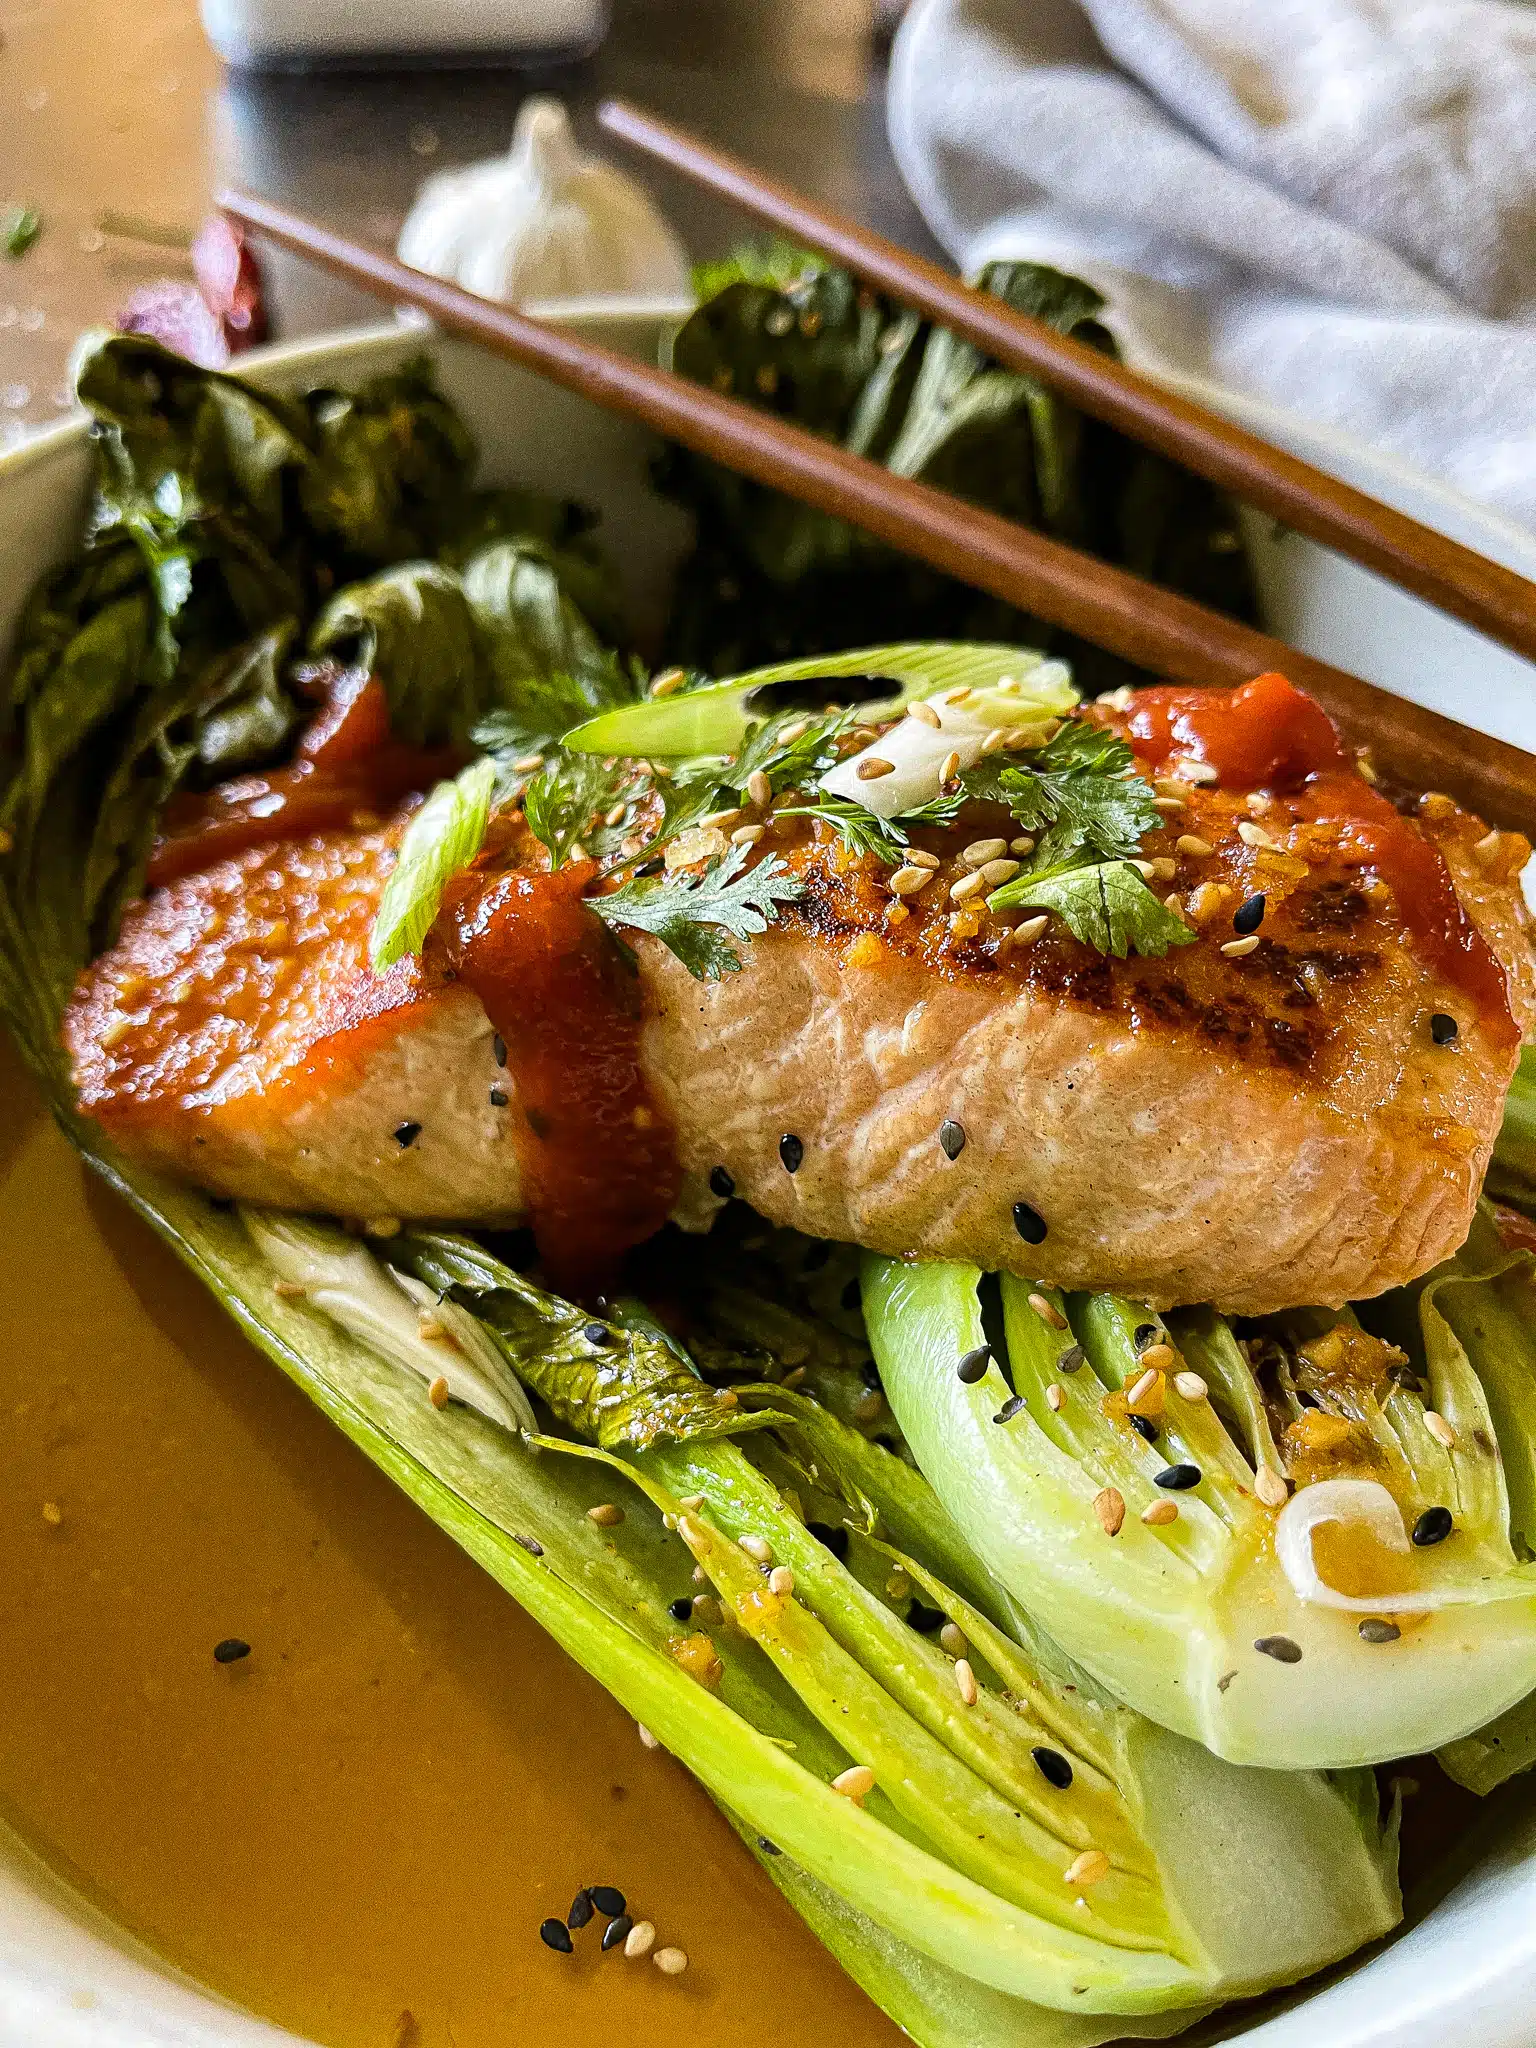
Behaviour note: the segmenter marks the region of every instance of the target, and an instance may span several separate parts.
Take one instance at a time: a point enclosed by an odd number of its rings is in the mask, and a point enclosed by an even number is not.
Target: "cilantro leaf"
[[[995,772],[997,793],[1026,831],[1045,831],[1036,860],[1040,869],[1056,870],[1083,859],[1105,861],[1135,857],[1143,836],[1161,822],[1150,787],[1134,770],[1132,751],[1121,738],[1071,720],[1025,765],[1012,765]]]
[[[1119,959],[1131,952],[1160,958],[1172,947],[1192,943],[1196,934],[1152,893],[1136,870],[1122,859],[1021,874],[988,898],[991,909],[1018,908],[1054,912],[1080,942]]]
[[[798,900],[804,889],[774,856],[746,869],[747,849],[736,847],[724,861],[713,863],[698,879],[635,879],[608,895],[586,899],[590,908],[608,924],[654,934],[699,980],[720,980],[725,973],[740,971],[741,958],[729,938],[745,940],[758,935],[777,919],[780,905]]]
[[[604,825],[605,814],[624,797],[632,779],[632,764],[587,755],[563,754],[529,782],[524,801],[525,815],[530,830],[549,852],[553,869],[568,859],[607,853],[625,829],[623,825],[611,828]]]
[[[909,839],[902,827],[906,820],[890,821],[882,819],[853,800],[821,792],[801,805],[785,805],[776,812],[775,816],[799,816],[822,820],[832,827],[854,854],[872,856],[889,866],[898,865],[904,858]]]

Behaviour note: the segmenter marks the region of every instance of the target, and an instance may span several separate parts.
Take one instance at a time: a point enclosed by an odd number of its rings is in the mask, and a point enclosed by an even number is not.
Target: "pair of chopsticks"
[[[1315,695],[1389,778],[1444,789],[1493,822],[1536,833],[1536,778],[1527,754],[1398,698],[1241,623],[876,463],[735,399],[419,272],[267,200],[227,193],[219,202],[231,219],[387,300],[417,306],[445,330],[472,340],[745,476],[834,515],[941,570],[1152,671],[1195,684],[1230,685],[1275,668]],[[614,102],[602,110],[602,124],[972,341],[999,360],[1034,375],[1080,406],[1512,646],[1536,655],[1536,586],[1195,406],[636,109]]]

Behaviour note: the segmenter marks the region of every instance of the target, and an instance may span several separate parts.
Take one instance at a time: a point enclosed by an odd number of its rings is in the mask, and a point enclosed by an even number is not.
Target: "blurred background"
[[[857,0],[616,0],[605,38],[589,56],[513,68],[405,63],[384,71],[259,72],[221,65],[189,0],[2,0],[0,17],[0,219],[36,213],[37,237],[23,255],[0,256],[0,449],[67,411],[69,350],[82,327],[110,321],[133,293],[164,273],[192,275],[184,249],[219,183],[245,184],[389,247],[424,175],[505,151],[520,102],[534,90],[565,99],[580,141],[594,143],[593,107],[616,92],[680,120],[920,249],[934,247],[895,172],[884,134],[884,58],[898,7]],[[378,317],[378,305],[281,257],[267,262],[269,316],[278,337]],[[643,174],[695,259],[722,254],[750,231],[742,217],[658,171]],[[630,169],[642,168],[610,142],[604,152]]]

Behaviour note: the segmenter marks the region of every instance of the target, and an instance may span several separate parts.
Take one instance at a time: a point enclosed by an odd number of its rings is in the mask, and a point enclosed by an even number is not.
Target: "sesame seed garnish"
[[[544,1920],[539,1927],[540,1938],[548,1948],[562,1954],[572,1954],[574,1946],[570,1933],[565,1923],[557,1918],[551,1917]]]
[[[767,774],[760,769],[755,771],[747,778],[746,793],[749,800],[759,810],[765,810],[772,801],[773,793],[771,781]]]
[[[907,706],[907,716],[919,723],[933,729],[940,729],[942,720],[932,705],[922,700],[917,700]]]
[[[1256,1651],[1281,1663],[1294,1665],[1302,1661],[1302,1650],[1294,1640],[1285,1635],[1272,1635],[1256,1639],[1253,1646]]]
[[[1065,1402],[1065,1393],[1059,1384],[1053,1382],[1046,1387],[1045,1394],[1047,1404],[1052,1411],[1059,1413],[1063,1409]]]
[[[980,751],[985,756],[1002,750],[1007,746],[1009,735],[1006,728],[995,728],[988,732],[982,742]]]
[[[959,904],[967,902],[984,892],[988,885],[982,872],[974,871],[962,877],[951,885],[948,893],[950,901]]]
[[[1166,815],[1175,815],[1187,809],[1187,799],[1183,796],[1167,794],[1154,796],[1153,801],[1155,808]]]
[[[688,1958],[686,1952],[674,1946],[668,1946],[655,1951],[652,1958],[655,1966],[665,1974],[671,1976],[681,1975],[688,1968]]]
[[[1049,921],[1049,914],[1042,913],[1024,921],[1014,928],[1012,936],[1015,946],[1022,947],[1032,944],[1044,933]]]
[[[56,1502],[46,1499],[42,1504],[41,1512],[44,1523],[51,1528],[56,1528],[62,1525],[63,1517],[62,1509]]]
[[[540,753],[534,752],[516,758],[512,764],[514,772],[527,775],[535,774],[544,766],[544,756]]]
[[[939,857],[924,849],[909,846],[905,854],[905,860],[908,865],[920,867],[930,871],[935,870],[941,865]]]
[[[656,1931],[653,1923],[643,1920],[634,1923],[624,1941],[624,1953],[627,1959],[637,1959],[647,1954],[653,1946],[656,1938]]]
[[[1144,880],[1149,882],[1156,878],[1156,869],[1153,861],[1142,859],[1132,859],[1127,864],[1133,868]]]
[[[1141,1374],[1128,1390],[1127,1397],[1127,1406],[1133,1408],[1138,1404],[1144,1404],[1150,1396],[1158,1390],[1161,1376],[1156,1369],[1149,1369]]]
[[[1199,1402],[1207,1399],[1209,1390],[1206,1382],[1200,1375],[1192,1371],[1184,1370],[1175,1374],[1173,1383],[1176,1390],[1183,1399],[1193,1402]]]
[[[242,1639],[232,1637],[220,1641],[214,1646],[213,1655],[215,1662],[221,1665],[227,1665],[240,1662],[251,1654],[251,1645]]]
[[[419,1121],[407,1120],[398,1125],[393,1132],[394,1139],[402,1149],[409,1148],[420,1134],[423,1127]]]
[[[1261,1465],[1256,1473],[1255,1492],[1260,1501],[1268,1507],[1282,1507],[1289,1498],[1289,1488],[1285,1477],[1269,1465]]]
[[[964,1704],[968,1706],[975,1705],[979,1696],[978,1684],[972,1667],[967,1659],[961,1658],[956,1661],[954,1672],[957,1689]]]
[[[1458,1439],[1453,1426],[1438,1412],[1425,1409],[1423,1418],[1425,1426],[1433,1437],[1446,1449],[1455,1449]]]
[[[622,1524],[625,1519],[625,1511],[615,1503],[600,1503],[587,1510],[587,1518],[597,1526],[603,1528],[611,1528]]]
[[[603,1933],[600,1945],[602,1952],[606,1953],[623,1946],[632,1930],[633,1922],[627,1912],[622,1912],[610,1920]]]
[[[1041,1745],[1032,1748],[1031,1756],[1038,1769],[1052,1787],[1059,1790],[1066,1790],[1072,1785],[1074,1773],[1070,1761],[1059,1752],[1047,1746]]]
[[[1490,865],[1501,845],[1502,835],[1497,828],[1491,830],[1473,845],[1472,852],[1481,864]]]
[[[1165,799],[1177,802],[1180,807],[1186,807],[1188,798],[1188,784],[1168,777],[1154,778],[1153,785],[1154,791]]]
[[[1165,1373],[1177,1364],[1177,1352],[1160,1336],[1157,1341],[1139,1347],[1139,1362],[1144,1368]]]
[[[779,740],[782,745],[791,745],[803,737],[810,729],[813,722],[809,717],[794,721],[779,732]]]
[[[1177,777],[1185,782],[1212,788],[1219,783],[1219,770],[1211,763],[1190,758],[1186,758],[1177,763]]]
[[[942,701],[948,705],[954,705],[962,703],[968,700],[972,693],[971,686],[959,686],[944,694]]]
[[[613,1340],[612,1334],[604,1322],[590,1321],[584,1325],[581,1333],[585,1341],[594,1347],[601,1348],[609,1346]]]
[[[881,778],[895,771],[895,764],[883,757],[871,755],[860,760],[855,771],[857,780],[868,781]]]
[[[639,1738],[643,1747],[649,1750],[657,1750],[660,1746],[659,1740],[644,1724],[636,1722],[636,1727]]]
[[[759,1564],[768,1565],[772,1563],[773,1555],[772,1548],[766,1539],[759,1534],[749,1533],[738,1539],[739,1547]]]
[[[1035,845],[1035,840],[1033,836],[1025,834],[1014,838],[1010,841],[1008,850],[1013,855],[1023,857],[1033,852]]]
[[[990,1347],[985,1344],[963,1354],[956,1367],[957,1376],[963,1384],[971,1385],[980,1381],[985,1375],[991,1361]]]
[[[1000,837],[990,837],[972,842],[961,851],[959,858],[962,864],[969,868],[978,869],[1007,852],[1007,841]]]
[[[702,1509],[705,1503],[705,1496],[701,1493],[696,1493],[680,1498],[679,1505],[685,1511],[696,1514]]]
[[[303,1282],[280,1279],[273,1284],[273,1292],[276,1297],[283,1300],[294,1300],[306,1298],[307,1289]]]
[[[1081,1853],[1069,1866],[1063,1874],[1066,1884],[1082,1889],[1102,1881],[1109,1873],[1111,1868],[1109,1857],[1100,1849],[1090,1849]]]
[[[672,668],[661,673],[651,682],[649,695],[654,698],[663,698],[675,693],[682,688],[686,680],[685,672],[679,668]]]
[[[952,750],[945,758],[940,768],[939,774],[941,787],[954,780],[960,770],[960,754]]]
[[[1251,820],[1239,820],[1237,826],[1238,837],[1248,846],[1256,849],[1275,850],[1277,844],[1270,833]]]
[[[764,836],[765,828],[762,824],[747,824],[733,831],[730,836],[733,846],[749,848],[756,845]]]
[[[952,1161],[958,1157],[966,1142],[966,1133],[962,1124],[954,1119],[946,1119],[941,1123],[938,1135],[939,1143],[947,1158]]]
[[[993,1416],[994,1424],[1006,1424],[1026,1407],[1025,1397],[1013,1395],[1006,1401],[1001,1409]]]
[[[589,1889],[583,1888],[576,1895],[566,1916],[566,1926],[572,1930],[578,1930],[588,1925],[594,1916],[595,1909]]]
[[[900,867],[889,877],[888,888],[898,899],[918,895],[932,879],[932,871],[924,867],[907,864]]]
[[[1433,1043],[1439,1047],[1455,1041],[1458,1035],[1458,1025],[1455,1017],[1443,1012],[1434,1012],[1430,1019],[1430,1032]]]
[[[1094,1496],[1092,1504],[1094,1513],[1106,1535],[1113,1537],[1118,1534],[1123,1524],[1126,1510],[1123,1496],[1116,1488],[1108,1487],[1103,1489]]]
[[[604,816],[604,822],[607,827],[614,828],[621,824],[627,811],[627,802],[621,801],[611,808]]]
[[[627,1911],[627,1902],[624,1893],[616,1887],[607,1885],[595,1885],[588,1888],[593,1902],[598,1911],[607,1917],[618,1917]]]
[[[1178,1518],[1179,1511],[1177,1503],[1170,1499],[1161,1499],[1151,1503],[1141,1512],[1140,1519],[1146,1525],[1156,1527],[1170,1524]]]
[[[738,817],[740,813],[740,805],[735,805],[711,812],[702,817],[698,821],[696,829],[702,831],[717,829]]]
[[[730,1199],[735,1193],[735,1179],[723,1165],[718,1165],[711,1169],[709,1177],[709,1185],[712,1192],[722,1199]]]
[[[1155,1476],[1154,1483],[1162,1488],[1180,1491],[1192,1489],[1201,1483],[1202,1474],[1199,1467],[1189,1463],[1179,1463],[1166,1468]]]
[[[798,1171],[803,1161],[804,1153],[803,1141],[796,1135],[787,1133],[780,1137],[778,1148],[779,1156],[784,1169],[792,1175]]]
[[[499,1108],[506,1108],[509,1099],[507,1093],[499,1087],[492,1087],[489,1092],[489,1100],[492,1107]]]
[[[1023,1240],[1033,1245],[1043,1242],[1047,1234],[1047,1225],[1037,1210],[1027,1202],[1020,1200],[1012,1204],[1012,1215],[1015,1229]]]
[[[1364,1642],[1374,1645],[1382,1645],[1400,1640],[1401,1627],[1384,1617],[1367,1617],[1358,1624],[1358,1634]]]
[[[386,1239],[400,1234],[403,1226],[400,1218],[392,1216],[380,1216],[364,1220],[364,1234],[375,1238]]]
[[[1248,897],[1234,914],[1232,922],[1235,930],[1245,937],[1257,931],[1264,918],[1266,907],[1266,896],[1260,891]]]
[[[1452,1531],[1453,1519],[1450,1510],[1443,1506],[1434,1506],[1424,1511],[1417,1520],[1412,1531],[1412,1542],[1419,1547],[1429,1547],[1446,1539]]]
[[[1257,933],[1247,936],[1233,939],[1222,944],[1220,948],[1221,953],[1230,958],[1240,958],[1245,957],[1257,949],[1261,941]]]
[[[671,1617],[681,1622],[689,1620],[693,1617],[694,1601],[691,1596],[682,1596],[670,1602],[667,1610]]]
[[[1156,1424],[1150,1415],[1132,1412],[1128,1418],[1132,1427],[1143,1440],[1149,1443],[1156,1443],[1158,1432]]]
[[[544,1556],[544,1547],[536,1538],[520,1533],[513,1533],[512,1540],[531,1555],[537,1558]]]
[[[1052,1328],[1059,1331],[1068,1328],[1067,1319],[1046,1297],[1039,1293],[1033,1292],[1028,1295],[1028,1303],[1033,1312]]]
[[[1069,1349],[1063,1352],[1057,1360],[1057,1370],[1067,1374],[1073,1374],[1080,1370],[1085,1363],[1086,1355],[1081,1344],[1074,1343]]]
[[[769,1575],[769,1589],[772,1593],[781,1597],[788,1597],[793,1593],[795,1582],[793,1570],[784,1564],[773,1568]]]
[[[866,1765],[852,1765],[831,1780],[831,1789],[859,1804],[873,1791],[876,1781],[874,1771]]]
[[[978,872],[987,889],[992,890],[1000,888],[1020,871],[1020,862],[1016,859],[999,857],[985,864]]]
[[[428,1396],[432,1406],[439,1411],[445,1408],[450,1397],[450,1388],[446,1377],[438,1375],[431,1382],[428,1389]]]

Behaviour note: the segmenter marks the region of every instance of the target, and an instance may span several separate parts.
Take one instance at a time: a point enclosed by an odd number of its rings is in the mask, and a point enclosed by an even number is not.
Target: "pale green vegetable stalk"
[[[864,1294],[870,1336],[890,1404],[924,1473],[975,1552],[1075,1660],[1139,1711],[1237,1763],[1302,1768],[1360,1765],[1431,1748],[1484,1724],[1536,1685],[1536,1569],[1526,1563],[1536,1356],[1516,1317],[1470,1354],[1456,1320],[1527,1265],[1481,1239],[1399,1307],[1412,1363],[1382,1389],[1308,1374],[1287,1351],[1268,1399],[1226,1322],[1207,1309],[1160,1317],[1115,1296],[1061,1296],[1006,1276],[1000,1281],[1003,1328],[983,1378],[963,1384],[956,1362],[986,1342],[976,1268],[866,1260]],[[1359,1448],[1343,1490],[1302,1487],[1282,1513],[1260,1498],[1259,1468],[1276,1498],[1283,1457],[1274,1430],[1314,1407]],[[1137,1333],[1178,1347],[1175,1363],[1204,1380],[1210,1397],[1186,1398],[1169,1372],[1155,1443],[1143,1440],[1125,1415],[1124,1394],[1142,1376]],[[1429,1510],[1449,1510],[1451,1536],[1425,1545],[1408,1536]],[[1289,1331],[1296,1343],[1341,1319],[1309,1311]],[[1193,1466],[1196,1483],[1167,1486],[1157,1476]],[[1330,1566],[1342,1527],[1353,1561]],[[1389,1548],[1362,1526],[1369,1515],[1394,1538]],[[1331,1530],[1307,1527],[1316,1507],[1326,1507]],[[1045,1300],[1059,1330],[1030,1303]]]

